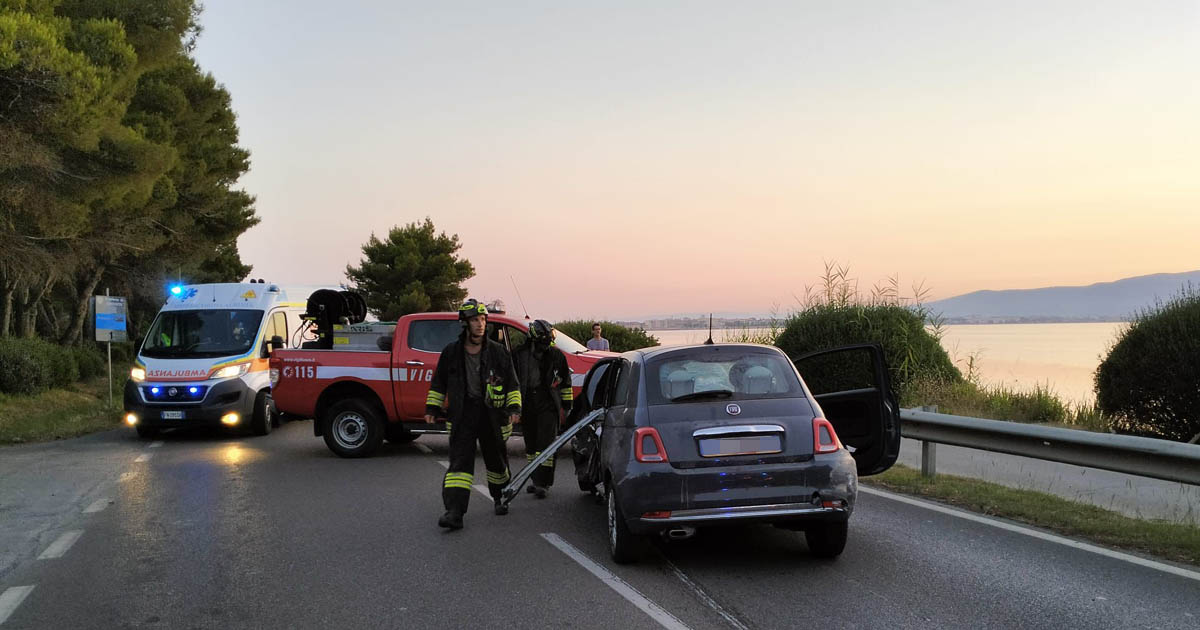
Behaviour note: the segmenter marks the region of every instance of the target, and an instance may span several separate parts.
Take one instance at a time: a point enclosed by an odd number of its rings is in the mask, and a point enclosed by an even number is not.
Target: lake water
[[[1084,402],[1094,400],[1092,375],[1125,323],[1055,323],[1047,324],[945,325],[942,345],[965,375],[969,358],[975,356],[975,369],[984,383],[1001,384],[1029,391],[1038,385],[1047,386],[1065,401]],[[707,330],[664,330],[650,332],[665,345],[678,345],[703,342],[708,336]],[[717,341],[728,341],[728,335],[743,332],[716,330],[713,337]]]

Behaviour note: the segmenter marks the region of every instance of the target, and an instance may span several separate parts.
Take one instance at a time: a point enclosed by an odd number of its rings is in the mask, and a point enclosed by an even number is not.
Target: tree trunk
[[[80,339],[85,321],[87,317],[89,302],[106,268],[106,265],[100,265],[88,276],[84,277],[84,282],[77,285],[77,291],[75,307],[71,315],[70,324],[61,341],[65,345],[75,345]]]
[[[59,339],[61,332],[61,328],[59,320],[51,304],[44,299],[40,304],[39,310],[44,324],[44,332],[43,337],[49,339]]]
[[[47,275],[46,279],[39,290],[35,293],[28,289],[24,292],[26,301],[22,308],[21,332],[21,336],[29,338],[37,336],[36,329],[37,318],[42,300],[54,283],[54,279],[53,275]]]
[[[26,322],[30,299],[30,288],[27,284],[17,291],[15,314],[13,320],[14,336],[21,337],[26,337],[30,336],[26,331],[25,322]]]
[[[16,280],[6,276],[4,283],[0,290],[2,290],[2,305],[0,305],[0,337],[5,337],[10,336],[12,326],[14,302],[14,295],[16,287]]]

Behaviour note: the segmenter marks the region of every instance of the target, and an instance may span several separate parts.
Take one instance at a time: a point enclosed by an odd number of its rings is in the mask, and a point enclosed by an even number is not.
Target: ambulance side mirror
[[[263,358],[268,358],[273,351],[284,347],[284,341],[282,337],[278,335],[274,335],[264,345]]]

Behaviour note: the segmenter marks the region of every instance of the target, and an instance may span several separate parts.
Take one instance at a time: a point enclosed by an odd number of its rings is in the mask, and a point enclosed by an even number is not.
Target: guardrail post
[[[929,441],[922,441],[921,472],[922,476],[928,479],[933,479],[936,474],[936,443]],[[928,405],[920,407],[921,411],[937,413],[937,405]]]

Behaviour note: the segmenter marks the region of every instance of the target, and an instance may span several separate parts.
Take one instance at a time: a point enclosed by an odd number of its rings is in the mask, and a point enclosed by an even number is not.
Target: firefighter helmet
[[[488,312],[486,305],[472,298],[463,303],[458,312],[458,320],[465,322],[478,315],[482,315],[486,317]]]
[[[551,345],[553,338],[552,325],[545,320],[538,319],[530,323],[529,328],[531,341],[536,344],[543,347]]]

